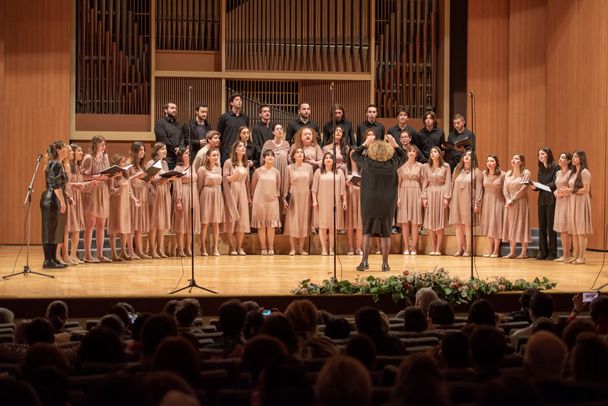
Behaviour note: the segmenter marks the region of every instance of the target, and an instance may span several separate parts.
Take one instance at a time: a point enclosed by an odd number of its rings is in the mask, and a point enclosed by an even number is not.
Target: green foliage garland
[[[433,289],[439,297],[447,301],[453,305],[470,303],[477,298],[499,292],[520,291],[530,288],[547,289],[553,289],[557,284],[544,277],[542,279],[536,278],[531,282],[521,279],[510,281],[503,277],[496,277],[491,280],[474,279],[464,280],[457,277],[451,277],[445,269],[437,268],[432,271],[420,273],[405,271],[401,275],[384,278],[378,278],[373,276],[359,277],[353,282],[348,280],[339,281],[332,279],[323,281],[319,284],[314,283],[309,279],[303,280],[291,293],[299,295],[350,294],[365,294],[372,295],[374,301],[378,301],[381,297],[390,295],[394,302],[407,301],[412,301],[415,294],[420,288],[429,287]]]

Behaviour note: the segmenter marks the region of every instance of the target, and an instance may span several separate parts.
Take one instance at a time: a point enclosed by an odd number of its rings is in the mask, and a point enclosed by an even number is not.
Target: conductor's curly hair
[[[380,140],[376,140],[368,147],[367,152],[367,156],[372,159],[378,161],[384,162],[390,160],[393,156],[395,152],[393,147],[385,141]]]

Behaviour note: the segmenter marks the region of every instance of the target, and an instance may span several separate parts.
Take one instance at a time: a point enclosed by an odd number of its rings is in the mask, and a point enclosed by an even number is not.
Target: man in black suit
[[[182,130],[176,119],[177,115],[177,107],[175,103],[169,102],[163,106],[165,116],[156,122],[154,129],[156,142],[161,142],[166,145],[167,153],[166,160],[170,170],[174,169],[177,160],[176,153],[178,148],[184,144]]]

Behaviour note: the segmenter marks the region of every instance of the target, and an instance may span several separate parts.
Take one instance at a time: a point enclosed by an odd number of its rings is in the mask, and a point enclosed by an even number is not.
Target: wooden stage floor
[[[191,271],[190,258],[169,258],[162,260],[143,260],[102,264],[84,264],[60,270],[48,270],[55,278],[51,279],[34,275],[18,276],[5,280],[0,278],[0,307],[3,299],[38,298],[150,297],[169,296],[169,292],[188,283]],[[289,295],[291,290],[302,280],[308,278],[317,282],[330,277],[333,271],[333,257],[313,255],[307,257],[278,255],[272,257],[255,255],[242,256],[195,257],[195,279],[199,284],[216,291],[223,296]],[[527,280],[544,276],[557,283],[556,290],[564,292],[585,291],[590,289],[602,264],[604,254],[600,252],[588,252],[587,265],[574,265],[529,259],[525,260],[475,257],[476,271],[481,278],[489,278],[499,275],[512,279],[523,278]],[[359,256],[338,256],[337,269],[338,278],[353,280],[358,276],[372,275],[379,276],[395,275],[406,270],[422,272],[431,270],[437,266],[442,266],[452,274],[467,279],[470,271],[470,258],[438,257],[420,255],[414,256],[390,255],[391,272],[380,273],[381,256],[375,254],[370,257],[371,270],[363,273],[356,272],[355,268],[359,261]],[[22,271],[25,261],[25,247],[17,259],[20,246],[1,246],[0,251],[0,276]],[[40,246],[33,246],[30,261],[33,271],[41,271],[42,255]],[[604,269],[597,281],[596,286],[608,283],[608,269]],[[196,296],[209,295],[199,291]],[[188,296],[187,290],[179,296]]]

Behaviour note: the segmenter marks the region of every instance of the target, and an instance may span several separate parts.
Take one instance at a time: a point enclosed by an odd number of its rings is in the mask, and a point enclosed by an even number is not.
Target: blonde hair
[[[393,157],[394,153],[394,148],[385,141],[375,140],[368,148],[367,153],[368,157],[374,160],[384,162],[389,160]]]

